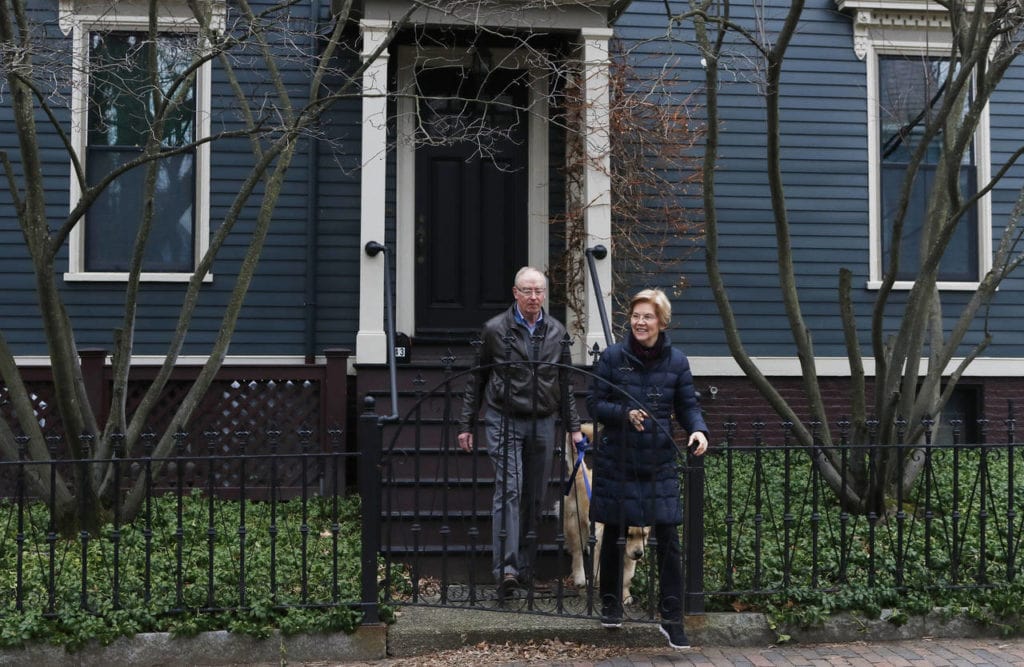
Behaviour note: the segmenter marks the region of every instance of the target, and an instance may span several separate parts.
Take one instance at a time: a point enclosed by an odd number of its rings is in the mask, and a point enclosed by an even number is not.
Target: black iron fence
[[[743,431],[737,423],[724,424],[724,440],[705,457],[704,509],[705,545],[704,597],[721,605],[789,591],[833,592],[863,590],[900,593],[996,588],[1017,581],[1022,530],[1019,508],[1024,499],[1021,443],[1016,442],[1013,406],[1008,406],[1006,419],[1000,424],[980,422],[978,432],[986,436],[985,442],[961,442],[962,424],[954,419],[948,426],[949,440],[936,442],[934,426],[926,420],[923,441],[890,445],[872,440],[860,446],[848,443],[849,424],[836,425],[837,445],[798,445],[789,424],[770,427],[758,421]],[[851,507],[837,499],[874,490],[885,494],[883,506]],[[827,456],[840,477],[828,479],[820,462]],[[765,435],[782,433],[782,445],[765,446]],[[890,462],[886,479],[883,458]]]
[[[146,453],[103,460],[0,461],[5,499],[0,505],[0,569],[7,573],[0,615],[32,613],[58,615],[70,607],[96,616],[141,606],[159,617],[267,609],[349,609],[365,622],[379,622],[379,604],[419,604],[591,616],[600,610],[590,571],[583,587],[570,578],[572,548],[579,545],[590,558],[595,541],[573,546],[563,527],[569,464],[555,468],[538,542],[541,584],[500,601],[490,576],[490,497],[494,482],[485,454],[458,451],[451,417],[462,378],[454,374],[433,391],[418,389],[398,423],[381,417],[372,401],[365,401],[359,421],[359,452],[345,452],[339,433],[302,430],[286,438],[278,432],[180,435],[175,451],[161,459]],[[883,591],[898,596],[998,588],[1019,581],[1023,460],[1009,407],[1004,422],[982,424],[986,442],[964,443],[954,422],[950,441],[936,442],[930,429],[920,443],[851,445],[841,424],[834,445],[798,445],[788,425],[713,425],[712,448],[702,459],[679,455],[687,520],[683,528],[687,612],[755,606],[768,597],[811,592],[853,596]],[[894,456],[899,484],[890,484],[883,512],[863,511],[840,502],[847,485],[871,486],[884,458]],[[627,615],[634,620],[655,619],[656,571],[650,549],[638,564]],[[81,479],[103,480],[106,491],[93,497],[77,491]],[[818,459],[827,455],[846,473],[837,480],[824,473]],[[344,479],[357,471],[358,487],[346,489]],[[274,442],[298,443],[280,450]]]
[[[76,615],[138,619],[139,631],[166,627],[168,618],[182,619],[176,629],[189,628],[189,618],[227,613],[251,619],[299,609],[349,611],[367,622],[378,622],[375,554],[365,569],[369,577],[359,577],[357,565],[371,552],[380,517],[360,510],[359,496],[374,497],[379,491],[373,468],[362,470],[359,493],[346,493],[345,478],[349,468],[359,465],[359,453],[345,451],[341,431],[318,434],[308,429],[286,434],[272,428],[262,432],[177,434],[175,450],[166,457],[152,456],[154,437],[145,438],[138,456],[127,456],[122,449],[112,459],[27,459],[28,438],[18,438],[19,460],[0,461],[4,500],[0,501],[0,568],[6,593],[0,601],[0,616],[23,614],[64,619]],[[64,451],[56,436],[48,444],[51,452]],[[369,536],[369,543],[357,539],[360,533]]]
[[[681,452],[677,459],[685,517],[682,528],[686,613],[755,608],[769,601],[828,594],[840,605],[870,607],[912,598],[925,605],[950,592],[995,590],[1018,581],[1022,527],[1019,509],[1024,497],[1021,445],[1015,441],[1013,406],[1008,406],[1004,421],[977,424],[982,442],[963,442],[964,425],[954,419],[938,427],[926,422],[923,439],[914,443],[851,442],[850,425],[840,420],[826,440],[822,426],[813,427],[813,443],[799,444],[792,425],[757,421],[710,424],[712,447],[703,458]],[[510,600],[501,598],[490,573],[490,495],[497,482],[484,452],[459,452],[452,416],[458,412],[463,375],[452,375],[430,391],[420,385],[405,393],[403,419],[388,425],[368,411],[361,442],[381,452],[382,498],[381,548],[386,564],[383,586],[387,600],[398,603],[594,616],[601,608],[591,571],[582,587],[570,578],[572,551],[579,548],[592,560],[595,542],[574,545],[565,529],[566,498],[562,495],[573,462],[555,467],[538,545],[547,585],[524,590]],[[656,620],[657,568],[649,550],[638,566],[626,615],[635,620]],[[593,380],[585,370],[571,369],[574,385],[585,388]]]

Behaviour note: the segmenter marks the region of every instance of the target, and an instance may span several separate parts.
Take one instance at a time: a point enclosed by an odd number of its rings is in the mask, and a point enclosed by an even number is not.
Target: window
[[[867,79],[870,274],[868,288],[879,288],[891,257],[893,221],[910,157],[919,146],[925,126],[938,107],[950,66],[949,59],[951,32],[945,10],[937,3],[911,6],[898,0],[835,0],[839,9],[854,10],[854,46],[857,56],[865,60]],[[991,265],[991,220],[989,198],[984,196],[967,215],[963,216],[939,268],[938,288],[972,290]],[[930,140],[924,160],[911,186],[910,199],[901,234],[899,270],[894,287],[909,290],[919,270],[928,202],[933,187],[943,139],[940,133]],[[989,178],[988,110],[983,112],[972,143],[960,164],[961,198],[970,199]]]
[[[878,107],[880,187],[882,234],[882,273],[889,267],[893,222],[911,155],[919,148],[924,130],[941,102],[949,68],[948,60],[917,56],[878,55]],[[912,184],[910,202],[904,222],[897,280],[913,281],[918,271],[926,210],[942,148],[943,137],[941,132],[930,140],[924,159]],[[940,265],[938,280],[943,281],[973,282],[979,279],[977,206],[962,219]],[[965,152],[960,169],[960,188],[965,197],[973,195],[978,189],[973,145]]]
[[[144,32],[91,32],[89,36],[89,59],[88,142],[86,152],[86,175],[90,187],[114,170],[142,154],[149,128],[153,126],[154,95],[147,93],[151,52]],[[152,228],[144,254],[143,270],[149,272],[190,272],[193,268],[195,248],[195,147],[185,152],[163,158],[158,162],[155,184]],[[128,262],[141,220],[147,168],[137,167],[118,177],[89,209],[85,228],[84,267],[86,272],[129,270]],[[161,34],[156,50],[156,68],[165,92],[186,69],[191,59],[195,37]],[[162,148],[172,149],[193,144],[195,136],[195,84],[179,92],[180,101],[164,123]]]
[[[66,0],[61,3],[61,25],[73,34],[76,78],[74,89],[72,137],[84,168],[87,187],[95,184],[120,167],[142,155],[161,99],[172,99],[170,111],[164,116],[159,148],[167,153],[157,163],[151,228],[143,257],[143,280],[186,281],[209,244],[209,146],[194,144],[209,134],[210,64],[203,64],[196,75],[182,87],[179,80],[195,60],[200,43],[198,27],[184,2],[159,3],[158,34],[155,46],[149,42],[147,1],[131,0],[91,13],[96,3]],[[131,255],[142,220],[147,166],[139,166],[119,175],[88,208],[84,219],[71,234],[67,280],[125,280]],[[76,205],[82,191],[72,171],[71,204]],[[150,85],[150,68],[157,72],[156,91]]]
[[[983,391],[981,385],[957,384],[940,415],[936,417],[933,430],[932,443],[938,445],[951,445],[955,443],[977,444],[981,442],[981,433],[979,421],[984,415],[982,399]]]

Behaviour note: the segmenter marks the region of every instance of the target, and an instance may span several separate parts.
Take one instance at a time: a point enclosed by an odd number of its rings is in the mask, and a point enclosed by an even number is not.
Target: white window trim
[[[973,359],[965,374],[963,379],[1024,378],[1024,358],[980,357]],[[702,381],[718,377],[745,377],[745,372],[732,357],[688,355],[690,366],[694,377]],[[801,378],[805,371],[798,360],[792,357],[756,356],[751,359],[767,377],[786,377]],[[850,378],[850,363],[847,357],[815,357],[815,374],[819,377]],[[963,362],[963,358],[953,357],[943,370],[942,375],[949,376]],[[864,360],[864,372],[869,377],[876,377],[875,359],[867,356]],[[918,377],[924,377],[929,369],[929,359],[920,358]]]
[[[73,67],[71,143],[80,158],[86,155],[88,120],[88,33],[94,29],[115,30],[148,30],[147,2],[143,0],[125,0],[115,4],[86,0],[61,0],[59,22],[62,32],[72,35]],[[193,255],[193,266],[197,265],[208,249],[210,240],[210,144],[203,143],[196,147],[196,164],[195,239]],[[86,272],[84,263],[85,247],[84,225],[88,222],[84,219],[72,229],[69,238],[69,264],[63,279],[70,282],[93,281],[106,282],[127,281],[128,272]],[[211,91],[211,62],[206,62],[199,69],[196,80],[196,140],[210,135]],[[199,32],[199,26],[184,1],[160,2],[159,31],[164,32]],[[140,279],[147,282],[188,282],[193,272],[141,272]],[[223,30],[226,9],[222,0],[216,0],[213,4],[213,29]],[[69,187],[71,211],[81,198],[81,188],[72,166]],[[206,273],[204,282],[212,281],[212,273]]]
[[[838,9],[852,9],[856,11],[854,19],[854,47],[858,58],[865,60],[866,68],[869,205],[869,270],[868,289],[878,289],[882,286],[883,266],[881,227],[881,188],[878,104],[878,57],[882,55],[930,55],[941,56],[949,51],[951,44],[949,24],[945,11],[940,4],[902,0],[877,1],[837,0]],[[978,262],[979,280],[964,282],[938,281],[937,288],[947,291],[973,291],[991,267],[992,239],[991,200],[987,194],[978,200]],[[975,137],[975,163],[978,187],[984,187],[991,178],[991,160],[989,110],[987,105],[982,111]],[[892,289],[909,291],[913,286],[913,281],[896,281]]]

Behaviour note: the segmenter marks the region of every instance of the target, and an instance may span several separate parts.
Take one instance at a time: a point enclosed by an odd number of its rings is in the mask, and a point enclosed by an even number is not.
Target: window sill
[[[977,289],[979,282],[946,282],[940,281],[936,283],[938,289],[944,291],[973,291]],[[895,291],[908,291],[913,288],[915,282],[909,281],[896,281],[891,288]],[[876,280],[869,280],[866,284],[867,290],[877,290],[881,288],[882,281]]]
[[[129,274],[125,272],[65,272],[63,276],[65,282],[127,282]],[[143,272],[140,276],[140,281],[151,283],[187,283],[192,277],[193,273],[173,273]],[[202,283],[211,283],[213,278],[212,274],[208,274],[203,278]]]

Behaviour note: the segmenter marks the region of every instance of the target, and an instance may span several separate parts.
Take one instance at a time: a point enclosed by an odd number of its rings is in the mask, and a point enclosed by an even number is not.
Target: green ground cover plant
[[[932,611],[975,618],[1009,635],[1024,630],[1021,612],[1024,589],[1019,575],[1024,495],[1020,455],[1015,458],[1004,448],[935,449],[923,475],[883,516],[861,516],[845,512],[815,472],[806,455],[776,451],[738,451],[729,465],[721,452],[705,458],[704,575],[705,602],[707,611],[762,611],[777,625],[813,626],[844,610],[898,624]],[[37,640],[76,649],[92,639],[104,643],[145,631],[186,635],[221,629],[265,638],[274,629],[287,634],[354,630],[361,621],[360,590],[361,517],[358,499],[311,498],[307,501],[212,500],[198,491],[180,497],[173,493],[159,497],[129,525],[108,525],[97,535],[58,536],[51,528],[45,504],[0,502],[0,646],[13,647]],[[655,583],[649,557],[637,570],[632,589],[637,605],[649,605]],[[398,567],[389,583],[398,593],[409,593],[408,571]],[[382,605],[379,613],[385,622],[394,621],[394,610]]]
[[[150,510],[129,525],[104,527],[101,534],[64,538],[50,531],[48,510],[44,504],[0,504],[0,586],[0,646],[11,647],[38,640],[74,649],[93,639],[105,644],[119,637],[144,632],[168,632],[182,637],[209,630],[227,630],[263,638],[276,629],[286,634],[341,631],[353,632],[362,619],[359,590],[361,530],[358,498],[348,498],[335,504],[328,498],[283,502],[212,500],[195,491],[179,500],[175,493],[153,498]],[[380,614],[385,621],[393,620],[392,611],[384,606]]]
[[[1021,507],[1024,502],[1024,488],[1016,482],[1024,472],[1020,453],[1005,446],[932,448],[924,471],[912,489],[888,500],[888,510],[883,516],[865,516],[845,511],[813,468],[806,453],[763,450],[756,457],[751,449],[733,457],[731,468],[721,457],[706,461],[704,585],[708,610],[760,610],[779,623],[815,626],[837,612],[848,611],[901,624],[911,617],[938,609],[967,615],[1010,634],[1024,630],[1020,600],[1024,599],[1024,581],[1020,578]]]
[[[848,612],[901,625],[913,617],[930,613],[971,618],[1008,635],[1024,633],[1024,582],[1021,578],[1024,493],[1024,463],[1019,451],[1010,456],[1008,447],[933,448],[928,468],[898,504],[894,498],[886,515],[871,517],[846,512],[811,466],[809,457],[803,451],[764,448],[756,457],[752,448],[736,448],[730,465],[719,450],[704,460],[704,605],[708,612],[762,611],[776,627],[817,627],[839,612]],[[630,587],[637,606],[650,609],[657,582],[653,559],[646,556]]]

